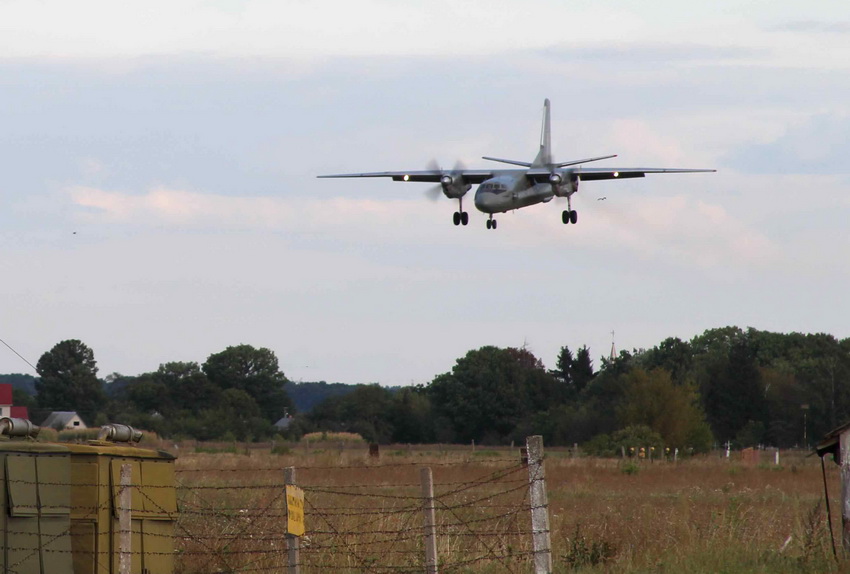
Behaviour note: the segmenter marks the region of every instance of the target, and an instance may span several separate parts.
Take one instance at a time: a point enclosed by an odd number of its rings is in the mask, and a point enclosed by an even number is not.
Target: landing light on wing
[[[615,178],[618,177],[619,177],[619,172],[614,172],[613,175]]]
[[[404,181],[409,181],[409,175],[404,175],[403,178]]]

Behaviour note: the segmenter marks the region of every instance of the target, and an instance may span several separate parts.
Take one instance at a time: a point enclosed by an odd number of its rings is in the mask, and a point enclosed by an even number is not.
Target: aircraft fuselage
[[[518,171],[514,173],[503,174],[485,181],[480,184],[475,192],[474,201],[476,208],[481,212],[491,214],[506,212],[536,204],[550,201],[554,196],[551,184],[532,184],[525,175],[525,171]]]

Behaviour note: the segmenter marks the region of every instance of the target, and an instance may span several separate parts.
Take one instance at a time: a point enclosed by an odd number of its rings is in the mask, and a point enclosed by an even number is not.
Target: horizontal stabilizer
[[[568,162],[557,163],[554,167],[560,168],[563,167],[602,160],[617,157],[615,153],[614,155],[610,155],[570,161]]]
[[[496,158],[484,156],[483,155],[482,159],[514,165],[525,167],[531,167],[532,165],[530,162],[526,162],[514,160]]]

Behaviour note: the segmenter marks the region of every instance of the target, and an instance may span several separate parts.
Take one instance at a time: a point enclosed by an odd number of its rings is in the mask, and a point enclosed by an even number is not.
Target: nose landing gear
[[[497,227],[497,222],[493,217],[491,213],[489,217],[490,218],[486,221],[486,225],[487,229],[491,229],[495,230]]]
[[[572,223],[573,224],[577,223],[578,216],[577,215],[577,211],[573,210],[564,210],[562,213],[562,221],[564,224],[568,224]]]

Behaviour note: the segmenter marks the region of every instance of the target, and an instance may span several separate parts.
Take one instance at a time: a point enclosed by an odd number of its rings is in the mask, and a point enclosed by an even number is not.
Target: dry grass
[[[285,564],[283,503],[280,493],[284,466],[297,467],[297,482],[307,490],[307,535],[302,553],[303,572],[421,572],[424,557],[421,534],[419,467],[432,466],[437,496],[438,544],[442,572],[530,572],[530,523],[524,469],[517,468],[518,450],[498,449],[474,452],[468,447],[383,447],[380,460],[369,458],[366,447],[322,448],[297,446],[288,455],[271,455],[268,450],[239,450],[248,454],[187,454],[178,459],[182,510],[179,573],[262,571]],[[819,459],[783,454],[782,466],[748,466],[713,456],[672,463],[643,461],[627,470],[620,460],[571,458],[566,452],[548,451],[546,465],[555,571],[631,573],[656,572],[838,572],[849,565],[833,561],[825,516]],[[833,514],[838,514],[838,468],[830,463],[828,476]]]
[[[361,435],[355,433],[343,432],[315,432],[306,434],[300,439],[305,443],[332,442],[343,442],[347,443],[351,442],[360,443],[364,443],[365,441]]]

